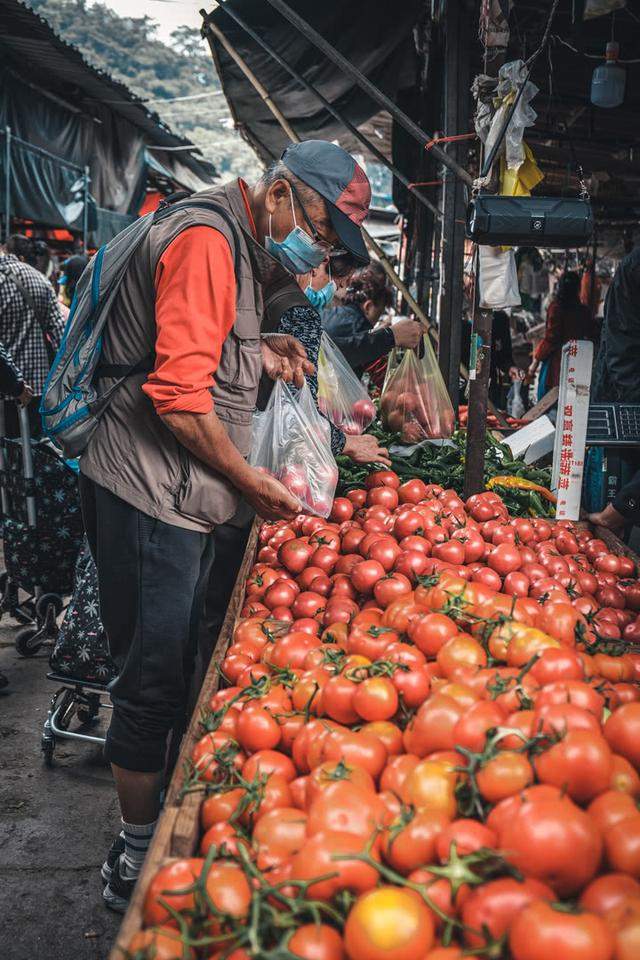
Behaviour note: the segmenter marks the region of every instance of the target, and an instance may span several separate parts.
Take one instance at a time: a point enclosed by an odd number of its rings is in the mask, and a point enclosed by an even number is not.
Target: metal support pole
[[[6,435],[6,400],[0,397],[0,501],[3,517],[7,517],[9,512],[9,505],[7,489],[7,458],[5,445]]]
[[[23,476],[25,481],[27,518],[29,528],[35,529],[37,523],[34,478],[34,472],[31,442],[31,433],[29,419],[26,407],[18,404],[18,409],[23,467]]]
[[[492,338],[492,312],[477,308],[478,258],[476,254],[474,301],[475,305],[472,339],[471,359],[469,366],[469,412],[465,454],[464,499],[484,489],[484,469],[486,424],[488,407],[488,395]]]
[[[449,169],[444,174],[441,270],[438,317],[439,321],[439,365],[453,405],[457,410],[459,399],[459,373],[461,357],[461,329],[462,325],[465,218],[464,186]],[[447,3],[445,10],[445,62],[444,107],[445,134],[452,135],[458,130],[466,128],[469,121],[469,19],[464,3]],[[452,155],[463,164],[469,150],[464,142],[450,144]]]
[[[487,411],[490,406],[488,396],[492,342],[492,311],[479,309],[479,251],[476,244],[474,258],[473,323],[471,347],[471,356],[469,364],[469,398],[467,431],[465,449],[464,498],[484,490],[484,463]],[[484,72],[497,75],[500,65],[499,57],[489,61],[487,48],[485,46],[484,57]]]
[[[12,161],[11,154],[11,128],[8,124],[5,128],[5,225],[5,240],[8,240],[10,234],[11,212],[11,165]]]
[[[396,106],[394,102],[381,91],[303,19],[282,0],[267,0],[283,17],[299,30],[304,37],[353,80],[373,100],[389,113],[408,133],[424,146],[432,142],[433,138]],[[472,176],[436,144],[432,144],[432,154],[465,183],[470,186],[474,183]]]
[[[283,69],[308,92],[317,99],[332,116],[340,123],[383,165],[408,189],[410,189],[414,196],[437,217],[441,216],[440,210],[422,193],[411,186],[411,181],[369,140],[326,99],[322,93],[302,76],[285,60],[235,11],[231,5],[223,4],[214,4],[221,7],[225,13],[233,20]],[[205,20],[209,21],[205,12],[201,11]]]
[[[84,197],[83,202],[83,248],[86,255],[88,240],[88,223],[89,201],[89,185],[90,181],[89,174],[89,166],[85,164],[84,171],[84,188],[83,193]]]
[[[595,301],[596,267],[598,241],[597,240],[597,227],[594,227],[594,231],[592,251],[592,258],[589,272],[590,276],[589,297],[588,307],[591,315],[594,318],[597,311],[597,305]]]

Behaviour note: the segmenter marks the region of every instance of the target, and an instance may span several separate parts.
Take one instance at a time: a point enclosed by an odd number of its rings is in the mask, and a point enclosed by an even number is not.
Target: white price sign
[[[593,345],[590,341],[572,340],[563,346],[553,460],[552,489],[557,496],[556,519],[579,520],[584,464],[593,354]]]

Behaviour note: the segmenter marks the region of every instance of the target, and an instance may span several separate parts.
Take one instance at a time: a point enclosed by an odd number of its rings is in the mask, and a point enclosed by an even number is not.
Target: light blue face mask
[[[326,307],[332,302],[336,289],[336,283],[331,279],[326,285],[319,290],[316,290],[309,284],[304,291],[305,295],[315,309],[320,310]]]
[[[271,214],[269,218],[269,234],[265,239],[265,249],[273,256],[290,272],[297,275],[308,273],[312,269],[320,265],[327,256],[327,252],[324,246],[316,243],[301,227],[297,225],[292,195],[290,197],[294,227],[282,241],[275,241],[271,234]]]

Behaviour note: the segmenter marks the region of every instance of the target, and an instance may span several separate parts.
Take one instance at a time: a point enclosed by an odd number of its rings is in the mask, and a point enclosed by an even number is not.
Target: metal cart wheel
[[[77,718],[79,722],[84,724],[89,723],[97,719],[100,707],[100,696],[97,694],[89,694],[87,697],[87,702],[79,706],[77,710]]]
[[[37,654],[41,647],[44,641],[43,630],[38,626],[33,624],[23,628],[16,634],[14,642],[17,652],[24,657],[31,657]]]
[[[35,603],[35,612],[40,622],[44,622],[47,618],[51,607],[54,612],[56,619],[62,611],[64,604],[62,599],[57,593],[44,593],[38,597]]]

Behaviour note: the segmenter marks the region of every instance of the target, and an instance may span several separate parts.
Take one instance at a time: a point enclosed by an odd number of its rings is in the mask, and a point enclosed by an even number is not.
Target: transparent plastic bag
[[[318,383],[318,408],[337,428],[347,435],[361,435],[375,418],[376,410],[365,388],[353,371],[339,349],[327,334],[322,332],[318,361],[317,379]]]
[[[265,411],[254,417],[253,446],[250,458],[251,465],[276,477],[300,502],[302,511],[326,518],[330,512],[338,478],[338,469],[331,451],[329,423],[318,413],[307,383],[298,392],[282,381],[277,379]]]
[[[381,397],[381,408],[383,424],[387,430],[400,433],[401,441],[406,444],[414,444],[426,439],[443,439],[451,436],[455,426],[455,416],[430,340],[425,335],[423,339],[421,357],[414,350],[406,350],[401,362],[388,378]]]
[[[525,414],[525,408],[521,393],[522,383],[518,380],[513,380],[507,396],[507,414],[515,419],[519,419]]]

